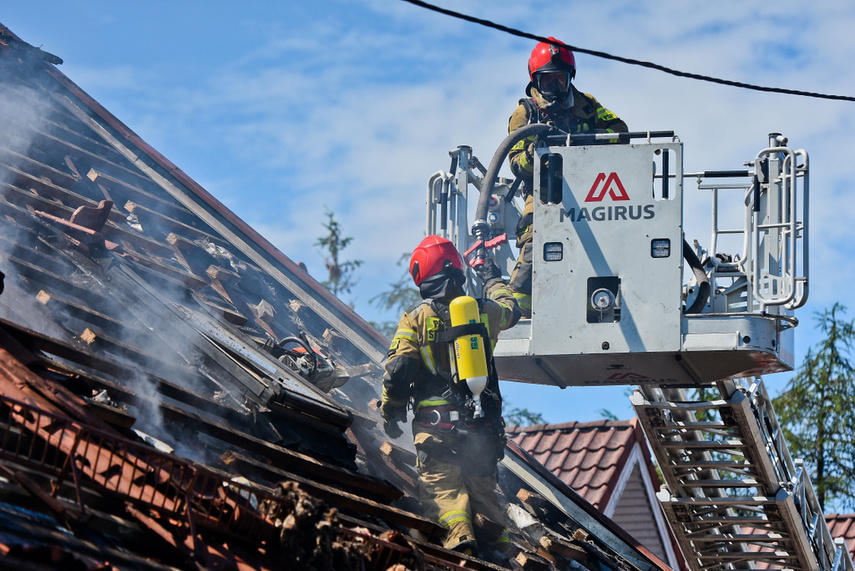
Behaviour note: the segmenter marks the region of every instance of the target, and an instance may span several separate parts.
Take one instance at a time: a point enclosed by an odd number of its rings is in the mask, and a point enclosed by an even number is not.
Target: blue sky
[[[467,143],[485,165],[505,135],[508,118],[527,83],[526,64],[533,42],[426,11],[399,0],[319,0],[315,2],[67,2],[2,0],[0,21],[23,39],[65,59],[60,70],[294,260],[305,262],[313,276],[324,279],[323,254],[312,245],[321,234],[325,208],[330,208],[353,241],[344,257],[363,259],[358,285],[346,299],[367,319],[384,319],[368,301],[401,274],[395,262],[424,236],[424,193],[429,175],[449,167],[448,151]],[[758,3],[734,2],[701,3],[682,0],[543,3],[441,0],[437,4],[540,35],[552,35],[571,44],[743,82],[855,96],[854,57],[855,4],[829,1]],[[768,132],[780,132],[811,154],[811,300],[799,313],[802,324],[796,331],[797,355],[818,341],[812,315],[838,301],[850,305],[847,294],[855,280],[851,223],[855,216],[855,202],[850,195],[855,168],[850,151],[855,104],[754,92],[694,81],[579,54],[576,84],[623,118],[633,130],[674,130],[684,143],[685,171],[739,168],[766,145]],[[548,422],[597,420],[603,407],[626,419],[633,415],[623,388],[554,388],[507,384],[503,390],[511,405],[543,413]],[[708,245],[709,228],[706,197],[686,184],[686,235]],[[766,378],[771,393],[777,394],[791,374]]]

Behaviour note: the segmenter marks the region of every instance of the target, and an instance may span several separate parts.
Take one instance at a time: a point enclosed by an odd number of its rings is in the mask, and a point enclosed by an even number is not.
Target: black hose
[[[698,283],[698,294],[691,306],[686,309],[686,314],[691,314],[700,313],[708,301],[711,290],[711,285],[708,277],[700,261],[691,246],[684,240],[683,243],[683,257],[689,265]]]
[[[472,232],[476,239],[486,240],[490,238],[488,231],[487,214],[489,207],[489,199],[500,169],[506,156],[515,144],[521,140],[531,136],[536,136],[551,130],[557,130],[550,125],[537,123],[523,126],[507,136],[496,150],[482,182],[478,201],[475,213],[475,221],[473,225]]]

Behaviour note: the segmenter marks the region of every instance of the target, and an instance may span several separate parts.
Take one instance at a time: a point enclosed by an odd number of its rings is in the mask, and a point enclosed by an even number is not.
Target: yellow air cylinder
[[[460,380],[466,382],[475,399],[477,413],[480,412],[480,395],[487,386],[488,374],[486,355],[484,344],[488,340],[483,339],[481,335],[475,334],[469,334],[456,338],[453,343],[458,375]],[[469,296],[461,296],[453,300],[449,306],[451,323],[452,327],[471,323],[478,323],[480,318],[477,300]]]

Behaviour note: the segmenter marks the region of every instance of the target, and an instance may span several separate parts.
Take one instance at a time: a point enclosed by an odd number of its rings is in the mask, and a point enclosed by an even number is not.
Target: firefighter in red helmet
[[[464,298],[466,277],[463,259],[450,241],[437,236],[428,236],[414,249],[410,263],[410,272],[423,300],[416,308],[402,316],[388,353],[380,407],[386,433],[395,439],[403,434],[398,423],[407,421],[408,406],[414,413],[412,427],[417,454],[421,503],[429,514],[449,530],[443,545],[461,552],[502,555],[509,546],[506,530],[496,534],[496,529],[504,529],[505,519],[496,494],[497,462],[503,455],[505,440],[499,387],[491,352],[499,332],[515,325],[520,316],[516,301],[503,280],[498,266],[489,258],[475,270],[484,285],[484,299]],[[450,315],[455,301],[476,304],[482,325],[474,322],[466,327],[477,327],[490,341],[485,343],[488,381],[480,396],[474,396],[460,380],[449,340],[455,334]],[[489,526],[490,530],[477,528],[473,523],[475,513],[499,525]],[[472,398],[480,398],[481,415],[472,412]]]
[[[508,132],[512,133],[524,125],[535,123],[550,124],[569,134],[623,132],[628,130],[627,125],[612,112],[600,104],[592,95],[583,93],[576,89],[572,82],[576,74],[576,65],[574,53],[554,38],[550,37],[553,43],[541,42],[537,44],[531,54],[528,64],[530,82],[526,89],[527,98],[521,99],[516,109],[509,119]],[[520,141],[513,147],[508,156],[512,172],[524,181],[525,208],[516,230],[517,246],[520,250],[516,265],[511,274],[509,284],[520,306],[523,317],[531,317],[532,236],[533,208],[532,185],[536,140],[531,137]]]

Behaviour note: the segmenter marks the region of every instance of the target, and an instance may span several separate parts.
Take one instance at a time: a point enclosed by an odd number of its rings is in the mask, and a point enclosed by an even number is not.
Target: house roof
[[[516,442],[569,486],[597,508],[603,510],[608,503],[635,444],[646,446],[637,418],[626,421],[615,421],[605,420],[589,422],[573,422],[512,428],[509,433]]]
[[[462,557],[438,547],[443,529],[419,515],[414,454],[402,444],[386,441],[376,408],[387,339],[56,69],[60,59],[33,47],[0,25],[0,269],[5,275],[0,300],[0,554],[6,564],[94,568],[108,563],[120,568],[156,569],[182,567],[192,560],[203,566],[269,568],[289,562],[340,558],[386,566],[419,558],[430,568],[456,569]],[[666,569],[654,556],[610,530],[607,518],[595,524],[605,538],[589,533],[573,516],[566,495],[547,484],[541,503],[532,487],[537,463],[509,448],[516,471],[502,470],[502,494],[515,511],[513,535],[531,569],[538,557],[554,568],[569,559],[594,566]],[[493,568],[483,561],[467,560],[467,568]]]
[[[685,562],[655,497],[659,481],[642,431],[637,419],[623,421],[608,420],[514,427],[509,430],[510,437],[562,481],[601,512],[617,521],[623,528],[676,568],[685,568]]]

